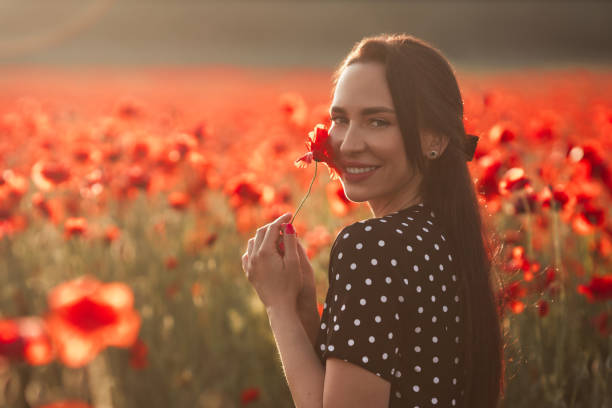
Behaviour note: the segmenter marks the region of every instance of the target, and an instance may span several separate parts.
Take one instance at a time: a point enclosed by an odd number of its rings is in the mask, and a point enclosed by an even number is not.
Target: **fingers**
[[[252,253],[257,253],[261,247],[266,232],[268,228],[269,224],[266,225],[259,228],[258,227],[256,234],[254,238],[253,249],[252,247],[253,251]]]
[[[299,267],[299,263],[300,261],[298,251],[298,241],[297,237],[295,233],[286,233],[283,235],[283,239],[285,247],[285,259],[288,264],[291,264],[296,267]]]
[[[270,224],[265,232],[262,244],[261,245],[261,249],[269,250],[269,253],[276,252],[276,238],[280,235],[281,223],[288,222],[291,218],[292,213],[287,213],[282,215]]]
[[[297,244],[299,259],[300,264],[301,268],[304,273],[309,270],[311,266],[309,262],[309,258],[304,248],[299,241],[300,240],[297,240]]]
[[[242,259],[243,265],[243,269],[248,278],[249,274],[249,270],[251,266],[251,261],[253,257],[254,238],[250,238],[248,242],[247,252],[243,255]]]

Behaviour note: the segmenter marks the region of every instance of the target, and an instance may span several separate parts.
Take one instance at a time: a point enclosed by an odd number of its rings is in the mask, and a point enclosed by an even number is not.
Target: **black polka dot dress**
[[[462,327],[464,320],[459,280],[447,240],[431,209],[420,203],[383,217],[360,221],[346,227],[338,234],[331,250],[329,268],[329,285],[315,347],[323,366],[327,358],[333,357],[358,365],[391,383],[389,407],[463,407],[463,393],[464,376]]]

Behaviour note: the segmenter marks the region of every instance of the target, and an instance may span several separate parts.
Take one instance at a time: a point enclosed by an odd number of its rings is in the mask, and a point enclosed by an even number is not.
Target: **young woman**
[[[337,236],[330,252],[329,285],[321,320],[317,314],[312,268],[290,224],[286,225],[284,258],[276,253],[275,241],[290,213],[259,229],[242,258],[244,271],[266,307],[292,396],[297,407],[447,407],[496,408],[503,391],[503,350],[497,303],[491,283],[491,252],[486,241],[477,200],[466,162],[472,159],[477,138],[464,133],[462,97],[451,66],[438,50],[411,35],[397,34],[364,38],[352,49],[335,73],[329,132],[346,197],[355,202],[367,202],[374,217],[348,225]]]

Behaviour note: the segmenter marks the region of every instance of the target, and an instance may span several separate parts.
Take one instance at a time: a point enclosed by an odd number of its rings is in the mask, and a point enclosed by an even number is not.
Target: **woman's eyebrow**
[[[371,107],[363,108],[360,112],[361,115],[364,116],[377,113],[390,113],[395,114],[394,110],[390,108],[382,106],[373,106],[375,107]],[[330,113],[346,113],[345,109],[342,108],[337,106],[332,106],[330,110]]]

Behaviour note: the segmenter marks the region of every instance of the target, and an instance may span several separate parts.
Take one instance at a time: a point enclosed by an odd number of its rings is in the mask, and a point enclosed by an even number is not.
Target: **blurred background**
[[[612,62],[612,3],[608,1],[577,0],[503,1],[435,0],[419,1],[316,0],[310,1],[288,0],[172,0],[3,0],[0,4],[0,60],[3,64],[98,65],[237,64],[245,66],[304,67],[333,67],[351,46],[363,36],[385,32],[406,32],[425,39],[435,45],[459,67],[510,68],[521,66],[546,65],[550,66],[603,65]]]

